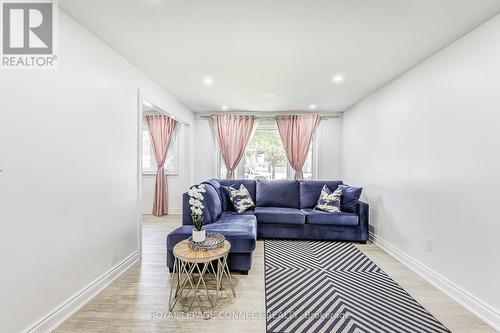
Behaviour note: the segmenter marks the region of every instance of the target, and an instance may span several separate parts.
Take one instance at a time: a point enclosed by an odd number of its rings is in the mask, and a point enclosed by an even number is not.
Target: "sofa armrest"
[[[361,236],[364,241],[368,240],[369,236],[369,206],[366,202],[359,201],[356,208],[356,213],[359,217],[359,221],[361,230]]]
[[[192,222],[191,212],[189,202],[189,197],[187,192],[185,192],[184,194],[183,192],[182,212],[182,224],[185,225],[190,225],[194,224]]]

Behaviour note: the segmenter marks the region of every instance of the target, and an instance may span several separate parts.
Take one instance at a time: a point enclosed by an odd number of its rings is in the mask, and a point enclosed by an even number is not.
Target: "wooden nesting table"
[[[227,262],[227,257],[231,248],[231,244],[226,240],[221,248],[204,251],[194,250],[189,248],[187,240],[183,240],[175,245],[173,249],[174,261],[173,271],[171,277],[171,287],[169,299],[169,311],[172,311],[179,300],[188,300],[189,296],[193,296],[187,311],[191,311],[194,301],[197,301],[203,313],[204,309],[202,296],[207,298],[212,310],[217,306],[222,286],[222,279],[226,279],[232,292],[233,296],[236,296]],[[205,275],[213,277],[215,284],[215,292],[211,295],[205,279]],[[186,311],[184,305],[182,311]]]

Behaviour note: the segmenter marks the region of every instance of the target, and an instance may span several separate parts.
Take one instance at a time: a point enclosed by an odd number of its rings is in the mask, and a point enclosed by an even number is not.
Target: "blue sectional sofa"
[[[265,181],[241,179],[236,180],[212,179],[202,183],[206,185],[203,213],[207,232],[217,232],[223,234],[232,246],[228,259],[229,268],[233,271],[240,271],[245,274],[251,268],[252,254],[255,248],[257,238],[316,240],[329,240],[352,241],[365,243],[368,239],[368,204],[359,201],[355,213],[328,213],[314,209],[324,183],[333,191],[343,182],[339,181],[297,181],[293,180]],[[167,265],[169,269],[173,268],[173,255],[172,250],[175,244],[191,235],[192,225],[188,194],[183,193],[183,208],[182,225],[167,236]],[[246,187],[256,205],[255,209],[240,214],[235,211],[226,193],[221,187],[228,186],[239,187],[241,183]]]

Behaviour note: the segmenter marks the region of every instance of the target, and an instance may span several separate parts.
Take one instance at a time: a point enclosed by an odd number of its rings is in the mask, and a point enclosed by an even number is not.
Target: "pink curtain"
[[[320,119],[319,115],[289,115],[287,116],[280,116],[276,117],[276,120],[279,132],[288,160],[290,164],[295,171],[294,179],[299,180],[303,180],[303,171],[302,169],[305,162],[311,141]]]
[[[229,179],[234,179],[234,171],[240,162],[249,139],[253,128],[254,120],[254,116],[234,115],[214,115],[212,118],[215,133],[227,171],[226,178]]]
[[[164,115],[147,115],[146,119],[156,162],[158,167],[156,175],[153,209],[152,213],[156,216],[161,216],[167,214],[168,210],[168,202],[167,198],[168,192],[167,187],[166,176],[164,170],[164,164],[167,156],[167,152],[176,124],[176,120]]]

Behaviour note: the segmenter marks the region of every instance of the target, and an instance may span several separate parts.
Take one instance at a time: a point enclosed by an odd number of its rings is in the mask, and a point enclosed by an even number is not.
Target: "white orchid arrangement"
[[[202,184],[197,186],[193,186],[189,189],[188,194],[190,198],[189,201],[191,212],[192,219],[195,230],[200,231],[202,230],[204,221],[203,216],[203,207],[204,209],[203,202],[204,198],[202,193],[206,193],[205,186]]]

